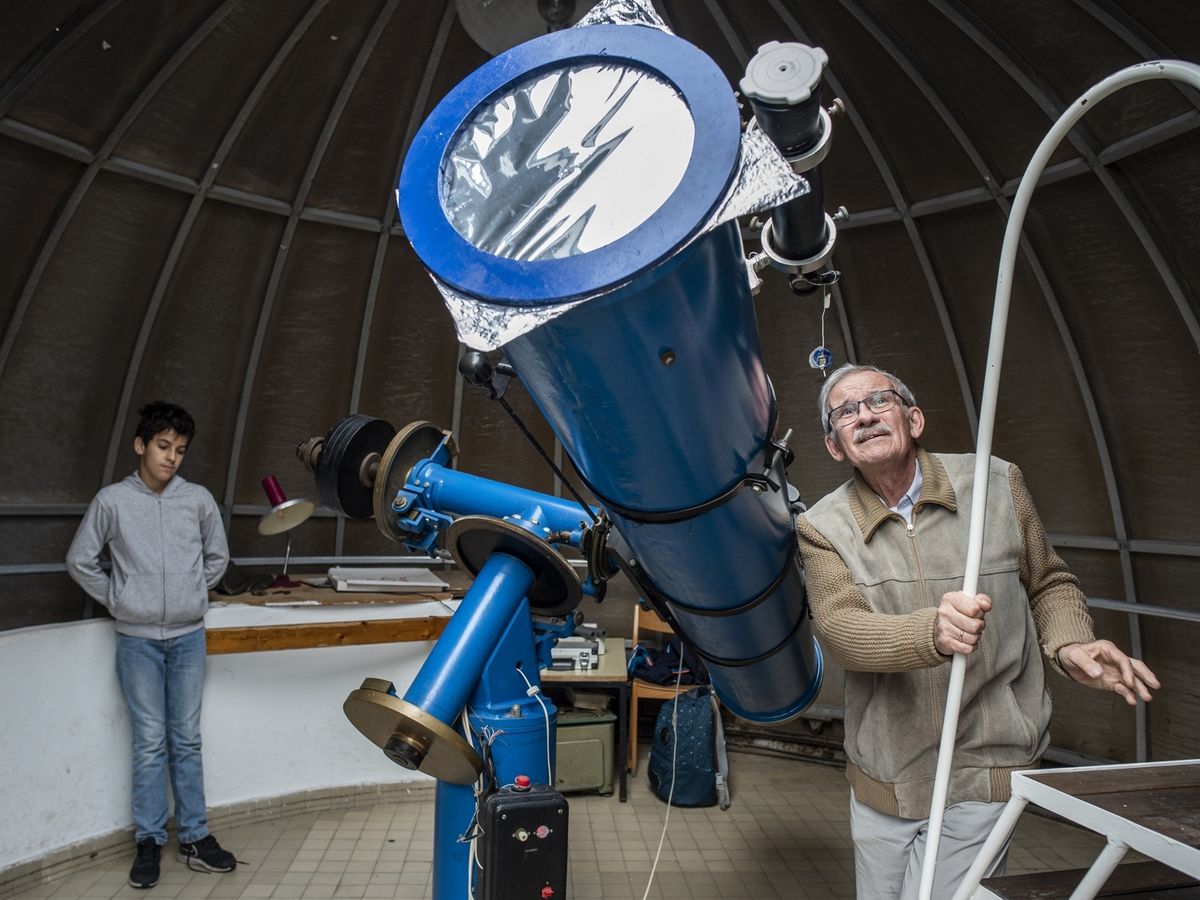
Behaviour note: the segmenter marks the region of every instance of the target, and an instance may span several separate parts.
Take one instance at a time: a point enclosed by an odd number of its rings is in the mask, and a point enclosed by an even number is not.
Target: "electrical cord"
[[[678,701],[680,691],[682,674],[684,667],[682,663],[682,643],[681,645],[681,663],[677,671],[677,675],[671,720],[672,726],[672,752],[671,783],[667,800],[667,807],[662,830],[645,891],[642,900],[647,900],[656,872],[668,827],[669,820],[676,780],[678,741],[677,723]]]
[[[550,721],[548,711],[541,697],[541,692],[539,687],[532,684],[518,664],[515,668],[528,686],[527,695],[535,698],[541,707],[544,715],[546,735],[546,745],[547,785],[553,788],[554,784],[553,770],[551,766],[550,735]]]
[[[595,524],[600,520],[562,471],[548,455],[537,440],[514,410],[503,397],[497,396],[496,399],[543,459]]]
[[[476,859],[476,840],[482,832],[478,825],[479,819],[478,808],[480,796],[485,786],[486,769],[483,769],[475,784],[476,809],[472,820],[463,836],[459,840],[467,840],[469,847],[467,858],[466,893],[466,900],[474,900],[474,893],[472,884]],[[469,724],[469,714],[465,711],[462,717],[462,731],[469,746],[474,748],[473,731]]]

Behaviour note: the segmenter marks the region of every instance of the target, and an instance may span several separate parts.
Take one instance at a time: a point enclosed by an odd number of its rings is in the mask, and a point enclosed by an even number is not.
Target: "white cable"
[[[820,346],[826,348],[825,316],[831,305],[828,285],[822,283],[822,310],[820,320],[820,327],[821,331]],[[828,365],[824,365],[820,370],[823,378],[827,378],[828,374]]]
[[[968,551],[962,591],[970,596],[976,594],[981,563],[990,458],[1012,280],[1023,221],[1034,189],[1053,151],[1081,117],[1099,101],[1122,87],[1148,80],[1166,78],[1181,79],[1200,90],[1200,66],[1182,61],[1161,60],[1142,63],[1122,69],[1092,87],[1065,110],[1038,147],[1028,165],[1013,201],[1004,237],[999,264],[986,372],[979,419]],[[956,653],[952,662],[923,862],[919,900],[930,900],[960,709],[966,662],[965,655]]]
[[[672,752],[671,783],[667,800],[667,809],[664,819],[663,827],[647,884],[642,900],[647,900],[654,878],[667,831],[671,807],[676,780],[676,765],[678,746],[677,717],[678,705],[683,667],[683,646],[681,642],[680,660],[675,687],[675,695],[673,700],[672,719]]]
[[[473,835],[468,843],[466,887],[466,900],[474,900],[473,884],[474,866],[476,855],[476,841],[477,837]],[[462,731],[469,747],[474,748],[474,743],[469,722],[469,709],[462,715]],[[475,781],[476,821],[478,827],[478,803],[485,774],[481,771],[479,778]]]
[[[550,721],[548,711],[540,695],[540,688],[532,684],[518,664],[516,669],[528,686],[527,695],[535,698],[541,707],[545,718],[546,746],[547,784],[550,788],[555,788],[555,781],[551,765],[550,730]]]

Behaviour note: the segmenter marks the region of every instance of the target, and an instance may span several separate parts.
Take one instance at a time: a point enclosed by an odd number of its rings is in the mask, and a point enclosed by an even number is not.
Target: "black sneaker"
[[[130,873],[128,882],[130,886],[140,889],[148,889],[153,887],[159,882],[161,849],[153,838],[146,838],[137,843],[136,855]]]
[[[185,862],[190,869],[221,873],[233,871],[238,863],[232,854],[221,847],[213,836],[210,834],[193,843],[179,843],[178,861]]]

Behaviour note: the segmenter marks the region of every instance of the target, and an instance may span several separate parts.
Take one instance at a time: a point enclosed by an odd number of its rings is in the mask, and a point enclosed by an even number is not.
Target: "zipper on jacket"
[[[165,525],[162,496],[157,496],[158,508],[160,519],[160,529],[159,533],[160,541],[160,548],[162,563],[162,613],[159,627],[165,629],[167,610],[167,582],[165,544]]]
[[[939,699],[939,692],[937,686],[937,678],[933,668],[926,670],[927,684],[930,694],[930,709],[933,716],[932,724],[935,733],[940,733],[945,714]],[[919,549],[916,537],[915,525],[913,521],[907,521],[905,526],[915,564],[920,596],[925,598],[927,591]],[[914,520],[917,511],[914,507],[911,514]]]
[[[919,549],[917,543],[914,523],[909,522],[905,525],[915,563],[919,590],[922,597],[926,597],[926,587]]]
[[[911,551],[913,556],[916,570],[918,589],[922,598],[926,596],[926,587],[919,549],[917,544],[915,526],[914,521],[905,521],[902,515],[893,512],[891,516],[903,522],[910,544]],[[917,510],[914,506],[911,514],[914,520]]]

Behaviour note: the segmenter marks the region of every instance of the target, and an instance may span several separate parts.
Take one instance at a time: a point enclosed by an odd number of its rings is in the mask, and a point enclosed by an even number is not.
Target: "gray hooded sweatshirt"
[[[208,490],[174,475],[160,494],[152,491],[136,473],[100,491],[90,505],[69,548],[66,561],[69,574],[92,597],[108,609],[116,621],[116,632],[141,638],[172,639],[202,628],[208,605],[208,589],[218,584],[229,562],[229,551],[219,508]],[[111,577],[102,570],[98,557],[107,544],[112,563]]]

